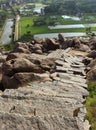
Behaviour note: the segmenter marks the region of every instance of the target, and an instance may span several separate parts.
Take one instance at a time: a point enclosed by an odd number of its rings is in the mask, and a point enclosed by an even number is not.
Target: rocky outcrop
[[[88,42],[86,44],[82,42],[79,38],[65,38],[62,34],[58,34],[58,38],[46,39],[41,39],[35,38],[29,43],[22,43],[18,42],[16,45],[14,50],[8,54],[6,60],[2,61],[1,72],[2,76],[1,77],[1,83],[3,87],[3,92],[0,91],[0,130],[25,130],[23,129],[30,130],[85,130],[89,130],[89,123],[86,119],[86,110],[84,107],[84,103],[88,94],[86,80],[86,75],[85,71],[87,68],[87,73],[89,73],[88,66],[94,68],[95,64],[95,59],[93,65],[92,63],[93,59],[87,57],[86,60],[84,57],[90,50]],[[81,49],[83,51],[77,51]]]
[[[46,73],[42,73],[42,74],[29,72],[29,69],[31,72],[31,63],[32,65],[33,66],[32,62],[30,63],[27,59],[22,58],[22,60],[21,64],[19,64],[20,58],[11,59],[16,61],[11,65],[10,64],[11,60],[9,60],[5,63],[3,67],[9,65],[9,70],[14,68],[19,73],[15,73],[14,76],[6,78],[6,76],[4,77],[6,81],[7,85],[5,86],[8,86],[9,82],[15,88],[15,84],[20,83],[21,87],[23,82],[28,82],[30,83],[24,86],[17,89],[9,89],[8,88],[1,94],[0,101],[0,129],[21,130],[27,129],[28,130],[32,129],[35,130],[57,130],[55,129],[62,130],[66,130],[64,129],[73,130],[88,130],[89,126],[88,121],[85,119],[86,111],[83,104],[86,100],[86,96],[88,96],[88,93],[86,89],[87,88],[84,70],[85,68],[84,64],[82,63],[83,57],[81,56],[68,54],[69,49],[65,50],[59,50],[51,52],[50,54],[45,57],[50,58],[54,58],[55,66],[55,72],[51,72],[47,70]],[[25,68],[22,69],[22,67],[23,67],[22,62],[26,65],[28,65],[30,69],[29,68],[28,72],[24,72]],[[41,64],[49,63],[52,67],[52,59],[50,62],[46,59],[47,60],[43,59]],[[8,72],[5,71],[6,75],[11,71]],[[18,70],[19,66],[21,68]],[[15,66],[15,62],[17,62],[16,64]],[[32,83],[30,82],[28,81],[32,81]],[[22,70],[24,71],[21,73]],[[14,80],[11,79],[13,78]],[[10,84],[9,87],[10,88]]]

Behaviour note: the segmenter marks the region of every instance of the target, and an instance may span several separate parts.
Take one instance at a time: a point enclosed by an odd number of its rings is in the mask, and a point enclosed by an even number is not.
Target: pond
[[[44,34],[40,34],[34,35],[34,37],[43,38],[51,38],[56,37],[57,38],[58,37],[58,33],[48,33]],[[82,36],[86,36],[86,33],[76,33],[72,32],[74,33],[61,33],[66,37],[75,37],[76,36],[77,37]]]
[[[5,44],[9,44],[11,41],[11,37],[10,37],[12,33],[13,20],[12,19],[8,19],[6,22],[6,23],[3,33],[1,37],[1,39],[0,43]]]

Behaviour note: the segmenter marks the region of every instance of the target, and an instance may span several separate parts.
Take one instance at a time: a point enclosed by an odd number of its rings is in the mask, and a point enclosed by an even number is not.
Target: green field
[[[19,35],[20,37],[26,34],[33,34],[31,35],[37,34],[52,33],[68,32],[86,32],[86,28],[76,28],[60,29],[50,29],[49,30],[48,25],[52,24],[51,25],[55,23],[55,24],[59,24],[58,23],[62,25],[74,24],[78,24],[85,23],[85,21],[83,20],[77,21],[70,19],[64,19],[60,16],[54,16],[56,17],[52,16],[32,16],[28,17],[21,17],[21,19],[19,23]],[[94,26],[93,28],[92,26],[91,31],[96,31],[96,29]]]
[[[91,81],[93,82],[88,82],[89,98],[88,96],[86,103],[87,113],[87,118],[89,121],[91,125],[91,130],[96,130],[96,81]]]
[[[85,32],[85,29],[80,28],[76,29],[70,29],[72,28],[68,29],[55,29],[51,30],[48,28],[48,24],[52,22],[52,18],[49,17],[51,16],[44,16],[46,17],[42,16],[43,17],[39,16],[33,16],[31,17],[21,17],[21,19],[19,25],[19,36],[22,36],[28,33],[29,32],[34,35],[34,34],[49,33],[53,33],[58,32],[56,33],[63,32]],[[77,24],[81,23],[81,21],[77,21],[71,20],[67,19],[69,20],[63,20],[63,18],[62,18],[59,16],[57,16],[55,21],[61,24]],[[47,23],[44,23],[44,25],[34,25],[34,18],[35,20],[38,19],[43,19],[42,22],[43,20]]]

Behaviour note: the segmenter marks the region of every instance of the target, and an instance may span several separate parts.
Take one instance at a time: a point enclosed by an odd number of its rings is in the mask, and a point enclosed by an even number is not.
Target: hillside
[[[7,129],[8,130],[25,130],[23,129],[31,130],[29,129],[36,130],[52,130],[56,129],[61,130],[89,130],[90,125],[86,117],[86,110],[84,105],[86,98],[89,94],[87,90],[87,81],[96,80],[95,71],[95,67],[96,63],[94,61],[96,57],[96,51],[93,51],[96,47],[95,45],[96,37],[86,38],[81,39],[79,38],[65,38],[62,34],[58,34],[58,38],[44,39],[35,38],[30,42],[24,43],[20,42],[16,43],[15,48],[10,52],[5,53],[1,49],[1,58],[0,62],[1,68],[1,74],[0,78],[1,83],[0,100],[0,122],[1,130]],[[93,130],[95,130],[95,126],[92,126]],[[93,66],[92,68],[89,66]]]

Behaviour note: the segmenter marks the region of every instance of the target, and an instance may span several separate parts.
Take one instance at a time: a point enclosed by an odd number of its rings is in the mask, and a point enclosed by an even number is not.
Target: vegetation
[[[91,130],[96,130],[96,81],[91,81],[93,82],[88,82],[89,98],[88,96],[86,104],[87,112],[87,117],[91,125]]]
[[[1,10],[0,13],[0,36],[1,36],[3,29],[3,27],[7,17],[7,13],[6,12]]]
[[[9,44],[0,44],[0,47],[2,50],[9,51],[14,49],[15,44],[11,43]]]

